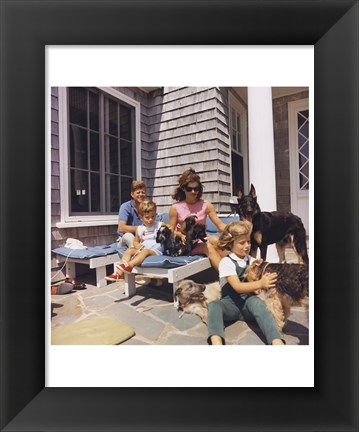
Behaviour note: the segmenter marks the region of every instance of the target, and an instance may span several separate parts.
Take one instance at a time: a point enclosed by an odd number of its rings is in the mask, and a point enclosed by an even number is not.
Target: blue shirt
[[[137,226],[141,225],[142,221],[140,220],[136,210],[134,206],[133,200],[129,200],[121,205],[119,211],[118,220],[125,221],[126,225]],[[121,236],[125,233],[122,232],[118,232],[118,235]]]

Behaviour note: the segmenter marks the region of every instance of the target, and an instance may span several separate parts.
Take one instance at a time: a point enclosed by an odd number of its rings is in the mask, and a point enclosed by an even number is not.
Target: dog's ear
[[[251,198],[257,198],[256,191],[252,183],[251,186],[249,194],[253,197]]]
[[[243,196],[243,192],[242,189],[239,189],[236,196],[237,196],[237,200],[239,201]]]
[[[255,262],[254,260],[252,264],[257,265],[255,266],[259,266],[263,263],[263,259],[261,258],[256,259]]]

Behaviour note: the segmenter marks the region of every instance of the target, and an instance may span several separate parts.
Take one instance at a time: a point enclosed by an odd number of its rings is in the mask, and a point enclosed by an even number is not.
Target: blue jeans
[[[258,324],[266,339],[268,344],[272,344],[273,339],[282,339],[282,337],[272,315],[268,310],[265,304],[260,298],[255,295],[249,295],[244,301],[236,302],[230,297],[226,296],[220,300],[212,301],[208,306],[208,343],[210,343],[210,337],[213,335],[218,335],[224,340],[224,321],[233,321],[240,320],[245,321],[254,319]]]

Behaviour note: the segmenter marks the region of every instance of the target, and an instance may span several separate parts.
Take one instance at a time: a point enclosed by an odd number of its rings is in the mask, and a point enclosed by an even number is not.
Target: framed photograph
[[[93,235],[100,245],[98,226],[83,227],[91,218],[99,224],[98,214],[80,213],[76,202],[75,211],[64,214],[62,203],[68,200],[62,184],[68,173],[66,153],[65,149],[78,146],[81,140],[73,138],[73,131],[66,140],[69,117],[71,131],[81,130],[74,115],[78,101],[89,96],[103,103],[105,124],[109,101],[139,112],[137,129],[141,131],[137,150],[133,142],[134,153],[142,155],[135,159],[138,166],[137,173],[144,175],[148,193],[157,204],[157,211],[167,218],[174,182],[187,166],[199,171],[204,187],[203,198],[214,197],[216,184],[221,188],[215,200],[218,213],[227,220],[230,212],[228,180],[235,179],[241,184],[245,178],[245,194],[250,190],[249,183],[254,181],[262,210],[272,208],[265,202],[269,195],[263,191],[270,178],[280,178],[283,172],[289,169],[289,158],[275,169],[269,162],[271,154],[278,154],[278,139],[272,147],[267,137],[287,134],[285,121],[273,132],[273,122],[276,126],[292,107],[301,112],[301,137],[308,137],[302,144],[301,154],[305,155],[300,170],[293,168],[295,179],[308,168],[309,153],[309,135],[314,136],[313,122],[309,120],[309,111],[313,112],[314,51],[313,47],[198,47],[67,47],[47,46],[46,51],[47,139],[54,155],[48,154],[47,167],[51,167],[47,182],[54,202],[48,203],[48,226],[47,237],[53,250],[56,244],[65,244],[61,236],[75,237],[89,246]],[[217,364],[226,363],[227,367],[218,378],[212,378],[210,386],[233,387],[306,387],[314,385],[314,332],[308,332],[309,317],[304,308],[292,314],[283,336],[288,346],[285,352],[266,349],[259,329],[255,332],[241,320],[227,325],[225,335],[226,349],[208,355],[207,326],[197,317],[182,314],[174,308],[171,296],[173,286],[160,287],[161,294],[148,288],[139,289],[129,300],[124,297],[124,283],[107,285],[105,280],[103,285],[78,291],[64,297],[48,295],[48,347],[46,361],[46,387],[85,386],[125,387],[130,386],[153,387],[182,387],[187,385],[178,374],[169,382],[167,377],[172,374],[173,364],[185,362],[188,357],[195,357],[201,365],[201,373],[191,377],[191,387],[209,386],[208,377]],[[95,313],[116,317],[134,328],[136,334],[120,347],[99,345],[82,347],[72,333],[66,347],[58,338],[73,320],[92,326],[89,316]],[[307,169],[300,200],[304,203],[300,216],[309,239],[313,239],[313,222],[309,223],[309,179],[312,175]],[[136,370],[136,379],[127,374],[109,375],[88,373],[104,361],[107,365],[106,371],[115,369],[120,362]],[[224,164],[229,162],[230,156],[224,156],[231,134],[227,132],[228,119],[234,130],[240,129],[233,144],[236,168],[225,174]],[[71,168],[71,192],[86,206],[88,193],[77,196],[75,190],[94,190]],[[255,378],[242,374],[232,375],[239,358],[258,370]],[[100,227],[102,236],[110,229],[109,243],[113,243],[119,205],[117,200],[112,215],[114,225]],[[62,371],[61,365],[69,355],[83,365],[80,370]],[[194,275],[185,278],[209,282],[218,280],[218,272],[212,275]],[[256,176],[252,165],[248,182],[248,152],[252,153],[249,164],[255,159],[261,168]],[[296,375],[287,377],[283,365],[302,366]],[[217,102],[219,130],[213,131],[213,105]],[[52,259],[47,280],[59,273],[56,261]],[[267,123],[270,131],[263,132],[265,115],[272,116],[272,105],[276,107],[271,121]],[[273,244],[268,251],[267,260],[279,260]],[[297,133],[289,146],[291,154],[298,152]],[[267,367],[273,372],[268,375],[258,359],[265,355]],[[268,103],[268,114],[261,110],[263,96]],[[143,76],[142,64],[153,64],[152,68]],[[156,166],[149,178],[148,173],[154,157]],[[296,113],[290,128],[297,130]],[[231,69],[222,74],[224,64],[231,64]],[[187,64],[196,64],[195,71],[182,66]],[[266,157],[262,152],[269,147],[273,150]],[[227,87],[226,82],[239,83],[236,87]],[[250,102],[257,105],[248,115]],[[285,186],[289,197],[290,189],[288,178]],[[121,70],[122,64],[130,64],[131,68]],[[260,130],[264,138],[252,136]],[[78,86],[85,80],[91,87]],[[116,146],[111,159],[116,160],[117,150]],[[252,149],[258,141],[263,148]],[[252,124],[255,113],[257,117],[256,127]],[[104,136],[103,150],[106,155],[106,140]],[[212,155],[209,161],[204,160],[208,152]],[[111,83],[120,81],[121,85],[113,87]],[[252,102],[259,94],[261,102]],[[298,262],[293,251],[291,261]],[[59,200],[55,192],[65,197]],[[146,368],[141,366],[145,356]],[[57,209],[61,202],[61,216]],[[313,303],[309,308],[312,317]],[[147,139],[144,134],[151,129]],[[248,116],[249,130],[246,135]]]
[[[1,274],[2,334],[2,411],[1,426],[3,430],[191,430],[195,428],[206,430],[313,430],[357,430],[357,346],[358,284],[357,253],[358,233],[357,220],[358,172],[358,104],[358,5],[357,1],[310,3],[302,1],[279,3],[215,2],[205,5],[199,2],[184,5],[179,2],[163,3],[81,2],[74,4],[51,2],[41,3],[29,2],[2,5],[3,17],[1,102],[2,158],[2,270]],[[180,387],[175,384],[185,365],[187,370],[205,373],[210,383],[214,376],[229,368],[233,374],[250,374],[262,376],[266,366],[266,357],[238,364],[223,357],[219,357],[218,368],[204,366],[206,359],[192,358],[163,359],[166,378],[172,385],[142,388],[138,379],[139,363],[132,367],[118,360],[115,364],[102,359],[88,372],[99,376],[111,366],[114,382],[120,373],[132,377],[134,384],[120,387],[96,385],[45,387],[45,307],[44,282],[45,206],[44,169],[45,165],[44,130],[46,90],[45,77],[45,51],[47,46],[116,45],[144,45],[219,46],[224,50],[231,45],[314,46],[315,75],[314,90],[314,183],[315,265],[315,320],[315,354],[314,387],[301,388],[283,384],[280,388],[264,388],[258,383],[252,388],[229,387],[217,379],[214,385],[193,387],[187,373],[179,378],[189,384]],[[86,351],[80,360],[68,350],[57,365],[63,375],[80,374],[86,367]],[[275,368],[275,375],[301,375],[297,362],[293,369],[288,364]],[[276,355],[278,363],[284,360]]]

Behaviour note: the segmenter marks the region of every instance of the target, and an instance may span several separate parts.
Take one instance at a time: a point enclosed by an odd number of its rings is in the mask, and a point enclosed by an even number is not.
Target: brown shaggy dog
[[[192,314],[196,314],[201,318],[203,322],[207,324],[208,304],[212,301],[221,299],[220,286],[218,282],[214,282],[206,285],[204,284],[199,284],[191,280],[183,280],[178,283],[175,295],[179,302],[179,307],[184,312]]]
[[[260,259],[256,259],[248,268],[246,274],[246,280],[249,282],[259,280],[265,273],[272,272],[277,272],[277,283],[275,288],[264,290],[260,290],[258,294],[266,304],[268,309],[273,315],[279,329],[282,330],[290,314],[291,306],[304,306],[308,312],[309,298],[309,266],[302,264],[274,263],[269,263]]]

